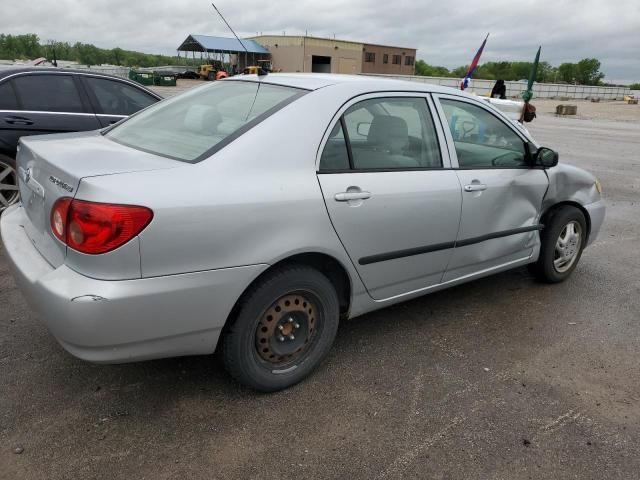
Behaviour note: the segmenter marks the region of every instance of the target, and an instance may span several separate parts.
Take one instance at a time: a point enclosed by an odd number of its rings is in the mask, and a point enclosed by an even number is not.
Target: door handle
[[[349,201],[354,200],[365,200],[371,198],[371,193],[366,191],[346,191],[348,192],[343,192],[335,194],[335,200],[341,202]]]
[[[467,192],[483,191],[487,189],[487,184],[473,183],[472,184],[466,185],[464,186],[464,190]]]
[[[33,121],[29,119],[24,117],[12,116],[7,116],[9,117],[4,117],[5,122],[12,125],[23,125],[21,126],[29,125],[33,125]]]

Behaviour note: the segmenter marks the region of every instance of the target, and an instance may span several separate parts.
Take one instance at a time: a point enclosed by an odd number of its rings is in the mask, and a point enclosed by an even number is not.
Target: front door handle
[[[6,116],[8,117],[4,117],[5,122],[12,125],[18,125],[22,126],[33,125],[33,121],[29,119],[24,117],[14,116]]]
[[[464,189],[466,192],[470,192],[483,191],[487,189],[487,184],[473,183],[472,184],[466,185],[465,184]]]
[[[365,200],[371,198],[371,193],[366,191],[346,191],[348,192],[343,192],[335,194],[335,200],[341,202],[356,200]]]

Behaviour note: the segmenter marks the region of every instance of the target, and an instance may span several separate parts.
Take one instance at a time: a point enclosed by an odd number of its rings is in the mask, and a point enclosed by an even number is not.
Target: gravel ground
[[[575,118],[581,119],[604,120],[635,122],[637,123],[640,119],[640,105],[631,105],[621,101],[602,101],[598,103],[594,103],[589,101],[580,100],[566,101],[534,99],[532,102],[536,107],[538,113],[549,114],[555,115],[556,106],[561,104],[576,105],[578,113]]]
[[[116,366],[98,366],[79,361],[64,352],[30,310],[12,280],[0,250],[0,479],[166,479],[297,478],[355,479],[409,478],[458,479],[632,479],[640,472],[640,276],[640,161],[640,123],[556,117],[542,113],[530,128],[543,143],[559,149],[561,160],[590,169],[602,179],[609,207],[606,223],[597,242],[586,250],[577,270],[568,282],[553,286],[536,283],[523,268],[430,295],[343,323],[329,360],[306,382],[279,394],[261,395],[237,386],[225,375],[216,356],[174,359]]]
[[[195,87],[205,84],[206,82],[200,80],[178,79],[176,87],[169,87],[155,86],[149,87],[160,95],[165,98],[171,97]]]

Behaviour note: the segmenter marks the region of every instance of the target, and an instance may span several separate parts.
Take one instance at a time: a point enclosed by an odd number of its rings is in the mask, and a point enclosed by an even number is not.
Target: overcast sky
[[[543,46],[542,59],[556,65],[563,62],[573,62],[585,57],[599,58],[608,82],[640,81],[640,0],[485,0],[481,1],[405,0],[273,0],[219,0],[215,3],[240,36],[254,35],[258,32],[278,34],[300,34],[306,31],[315,36],[335,36],[342,39],[418,48],[418,57],[429,63],[451,68],[469,63],[487,32],[492,33],[481,61],[532,60],[539,43]],[[175,54],[175,49],[189,33],[231,36],[207,0],[0,0],[0,33],[37,33],[43,41],[50,40],[91,43],[104,48],[118,47],[152,53]]]

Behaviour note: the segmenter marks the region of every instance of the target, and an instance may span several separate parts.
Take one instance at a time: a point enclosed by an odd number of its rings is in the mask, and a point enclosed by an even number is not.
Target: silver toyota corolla
[[[305,378],[327,355],[342,320],[434,291],[526,264],[543,281],[558,282],[567,278],[576,267],[584,248],[596,238],[606,213],[598,181],[588,172],[558,163],[555,151],[539,147],[526,130],[489,104],[451,88],[365,77],[298,74],[260,76],[244,76],[209,84],[150,107],[114,127],[94,132],[22,138],[17,161],[21,202],[5,211],[1,220],[2,239],[16,279],[32,306],[64,348],[75,356],[94,362],[124,362],[172,356],[212,353],[220,342],[227,370],[240,381],[262,391],[280,390]]]

